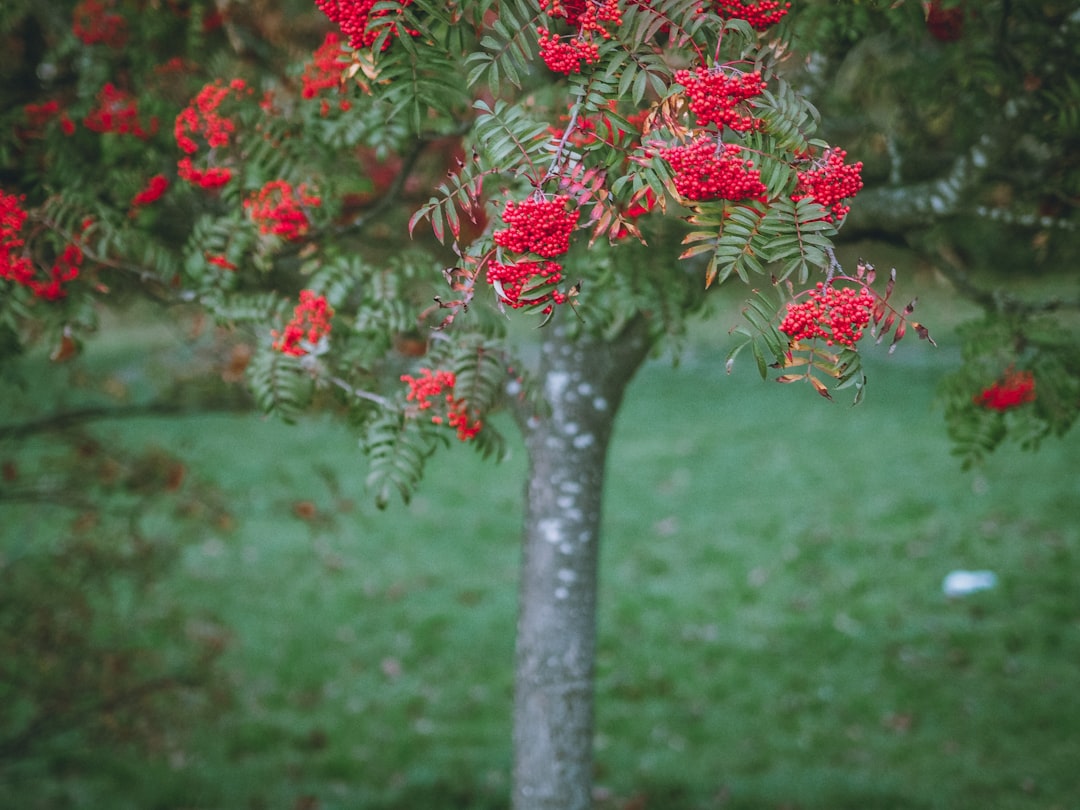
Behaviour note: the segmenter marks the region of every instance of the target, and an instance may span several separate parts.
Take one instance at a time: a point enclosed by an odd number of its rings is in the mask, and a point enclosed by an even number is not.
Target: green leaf
[[[759,374],[762,379],[767,379],[768,372],[766,360],[757,341],[751,341],[753,354]]]
[[[311,400],[314,388],[312,375],[302,367],[300,358],[286,354],[264,345],[257,350],[246,368],[247,379],[258,407],[266,413],[275,414],[287,422],[295,422]]]
[[[438,446],[439,436],[433,429],[431,423],[419,418],[410,418],[400,412],[390,411],[373,421],[368,428],[362,441],[362,447],[369,458],[369,470],[366,480],[366,486],[373,491],[376,504],[380,509],[387,507],[395,491],[404,503],[408,502],[423,476],[426,463]]]

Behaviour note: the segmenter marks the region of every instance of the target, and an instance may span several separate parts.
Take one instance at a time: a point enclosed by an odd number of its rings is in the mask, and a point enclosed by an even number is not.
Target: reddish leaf
[[[182,463],[177,461],[170,464],[166,471],[165,489],[169,491],[176,491],[182,486],[186,473],[186,466]]]
[[[896,318],[896,312],[890,312],[880,327],[878,339],[879,343],[890,330]]]
[[[885,313],[886,309],[886,300],[883,298],[878,300],[874,307],[871,317],[874,324],[879,324]]]
[[[832,397],[825,384],[813,376],[809,376],[808,378],[815,389],[820,395],[827,399],[832,400]]]
[[[415,228],[421,219],[425,218],[428,214],[425,208],[421,208],[413,213],[408,223],[408,231],[410,236],[412,236]]]
[[[66,326],[58,344],[50,354],[49,359],[53,362],[64,362],[75,356],[79,351],[80,347],[77,341],[72,337],[69,329]]]
[[[299,519],[308,521],[312,520],[317,516],[318,510],[315,504],[309,500],[302,500],[293,503],[292,508],[293,514]]]
[[[444,229],[443,214],[441,208],[436,207],[431,210],[430,221],[433,233],[439,242],[443,242],[445,233]]]
[[[936,342],[930,337],[928,330],[925,326],[917,322],[912,322],[912,326],[916,331],[916,332],[922,340],[927,340],[932,345],[936,346]]]
[[[705,289],[709,289],[716,279],[719,272],[719,268],[715,261],[710,263],[707,271],[704,285]]]
[[[596,206],[599,214],[594,216],[596,224],[590,237],[588,244],[591,247],[602,234],[611,229],[614,235],[613,222],[617,222],[621,226],[621,220],[617,221],[615,213],[613,209]]]
[[[460,235],[460,222],[456,206],[451,204],[446,207],[446,215],[449,226],[456,240]]]
[[[482,185],[483,177],[478,177],[474,183],[464,187],[470,203],[470,211],[482,215],[484,207],[482,197]]]
[[[245,372],[253,354],[253,350],[251,346],[243,342],[232,347],[221,374],[223,381],[233,383],[241,381],[244,377]]]
[[[895,349],[897,344],[904,336],[906,332],[906,321],[901,320],[896,329],[893,340],[890,345],[889,351],[890,355]]]

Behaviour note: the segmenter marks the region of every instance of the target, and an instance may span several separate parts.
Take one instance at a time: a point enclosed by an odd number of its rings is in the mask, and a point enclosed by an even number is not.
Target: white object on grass
[[[997,583],[997,577],[994,572],[987,570],[970,571],[966,570],[955,570],[946,575],[943,581],[942,590],[947,597],[962,597],[976,592],[993,588]]]

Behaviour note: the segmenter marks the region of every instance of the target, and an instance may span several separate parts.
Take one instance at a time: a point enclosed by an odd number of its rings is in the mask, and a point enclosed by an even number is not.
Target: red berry
[[[808,197],[828,209],[825,220],[835,222],[844,218],[851,208],[842,201],[853,196],[863,187],[861,176],[862,163],[844,164],[846,153],[843,149],[830,149],[821,160],[816,161],[811,168],[798,172],[798,184],[791,200],[796,201]]]
[[[766,86],[759,72],[744,74],[736,72],[728,75],[722,66],[707,67],[700,66],[693,71],[683,69],[675,72],[674,77],[686,90],[690,110],[696,115],[698,126],[703,128],[713,124],[720,128],[727,127],[733,130],[743,132],[759,129],[763,126],[762,120],[740,113],[738,105],[747,106],[743,103],[761,94]]]
[[[549,200],[542,198],[532,197],[520,202],[508,202],[502,214],[502,219],[510,227],[495,231],[493,237],[496,245],[517,253],[533,253],[548,259],[564,253],[569,249],[569,238],[577,223],[580,213],[577,209],[567,210],[568,196],[560,195]]]
[[[737,201],[748,199],[763,199],[766,189],[751,161],[742,157],[742,147],[736,144],[718,144],[712,137],[704,135],[687,144],[661,149],[661,156],[670,163],[675,174],[674,183],[679,194],[690,200],[703,201],[722,199]]]
[[[788,302],[787,312],[779,328],[793,343],[821,338],[829,345],[839,344],[853,349],[870,320],[874,302],[873,294],[866,288],[839,288],[819,282],[816,287],[809,292],[807,300],[800,302]]]
[[[283,353],[295,356],[302,356],[308,353],[308,345],[316,345],[323,337],[328,335],[331,329],[331,319],[335,313],[324,296],[316,295],[312,290],[303,290],[300,294],[300,302],[294,309],[294,316],[281,333],[273,332],[275,339],[273,348]]]
[[[782,3],[777,0],[759,0],[759,2],[743,2],[743,0],[711,0],[711,5],[717,14],[726,19],[741,19],[747,21],[756,31],[763,31],[776,23],[786,15],[791,5],[790,1]]]

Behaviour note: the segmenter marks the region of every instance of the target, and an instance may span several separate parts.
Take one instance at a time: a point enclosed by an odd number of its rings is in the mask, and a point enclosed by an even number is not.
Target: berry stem
[[[826,271],[826,278],[825,282],[827,286],[831,285],[837,273],[841,273],[841,278],[845,278],[843,275],[843,268],[836,256],[834,248],[830,245],[824,249],[829,260],[828,267]]]
[[[578,98],[571,109],[568,121],[558,142],[547,171],[538,184],[537,188],[538,192],[546,181],[561,174],[566,146],[573,131],[576,127],[582,101]]]

